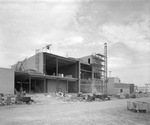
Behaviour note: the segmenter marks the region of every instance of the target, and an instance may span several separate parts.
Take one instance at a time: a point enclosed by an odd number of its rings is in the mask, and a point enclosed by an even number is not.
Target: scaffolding
[[[92,63],[92,65],[99,67],[102,69],[102,67],[103,67],[105,66],[101,63],[104,62],[104,55],[97,53],[99,54],[92,54],[92,58],[94,59]]]
[[[103,55],[99,53],[94,53],[96,54],[92,54],[93,61],[92,61],[91,65],[95,67],[95,70],[93,74],[94,82],[93,80],[94,85],[93,83],[93,90],[94,88],[93,92],[96,92],[105,93],[105,89],[104,80],[103,80],[105,77],[104,78],[105,74],[105,55]]]

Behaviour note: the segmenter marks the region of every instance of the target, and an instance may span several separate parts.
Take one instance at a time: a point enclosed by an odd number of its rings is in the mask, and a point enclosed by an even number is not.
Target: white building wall
[[[39,61],[38,66],[39,67],[37,70],[36,61],[37,55],[32,56],[28,58],[24,61],[21,62],[24,62],[23,65],[22,71],[25,71],[31,69],[36,71],[40,73],[43,73],[43,53],[39,53],[38,58]],[[16,65],[17,65],[17,67],[20,67],[21,63],[18,63],[18,65],[17,64],[13,65],[10,67],[15,70]]]
[[[53,92],[57,92],[57,90],[58,86],[57,88],[58,85],[56,81],[57,80],[47,80],[47,91],[48,93]]]
[[[2,68],[0,68],[0,93],[7,94],[14,94],[14,70],[10,69]]]
[[[121,89],[122,89],[122,93],[129,94],[130,92],[130,85],[128,84],[121,83],[119,78],[117,77],[108,77],[107,90],[109,95],[110,94],[117,94],[121,93]]]
[[[114,90],[114,94],[122,94],[120,93],[129,94],[130,93],[129,89],[125,88],[115,88]],[[122,89],[122,93],[121,91]]]
[[[39,66],[38,70],[36,66],[36,61],[37,55],[35,55],[31,57],[26,60],[24,65],[27,71],[27,69],[32,69],[37,71],[38,72],[43,73],[43,53],[39,53],[38,57],[39,55],[39,57],[38,61],[39,59],[38,68]]]
[[[130,90],[128,89],[123,89],[123,93],[126,94],[130,94]]]
[[[114,78],[110,78],[109,76],[107,84],[107,90],[108,94],[114,94],[114,90],[115,92],[114,87]]]
[[[118,77],[114,77],[114,83],[120,83],[120,79]]]
[[[80,59],[81,62],[88,63],[88,59],[90,59],[90,63],[93,63],[92,60],[91,54],[90,56],[86,56],[81,58]]]
[[[47,90],[48,94],[50,92],[59,92],[57,91],[66,92],[67,90],[67,82],[62,80],[57,80],[59,81],[55,80],[47,80]]]

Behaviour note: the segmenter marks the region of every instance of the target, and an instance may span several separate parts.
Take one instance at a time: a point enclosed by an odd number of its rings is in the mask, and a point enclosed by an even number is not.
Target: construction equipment
[[[42,52],[45,48],[47,52],[48,49],[49,50],[51,54],[51,48],[52,44],[49,44],[45,46],[42,48]]]

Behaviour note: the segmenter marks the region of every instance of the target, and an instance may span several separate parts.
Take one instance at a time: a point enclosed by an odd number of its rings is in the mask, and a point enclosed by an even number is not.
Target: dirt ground
[[[35,100],[41,99],[38,103],[36,103],[21,105],[0,106],[0,125],[150,125],[150,113],[137,113],[127,110],[127,100],[129,99],[114,99],[109,101],[97,102],[65,102],[61,100],[57,99],[54,99],[50,97],[44,97],[44,95],[39,95],[41,96],[36,96]],[[146,98],[142,98],[147,100],[148,99],[150,100],[150,96]]]

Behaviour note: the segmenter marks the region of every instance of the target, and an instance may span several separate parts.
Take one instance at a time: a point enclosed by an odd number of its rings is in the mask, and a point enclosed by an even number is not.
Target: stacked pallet
[[[132,101],[128,100],[127,103],[127,109],[132,111],[139,112],[150,112],[150,103],[145,101],[134,101],[136,100]]]

